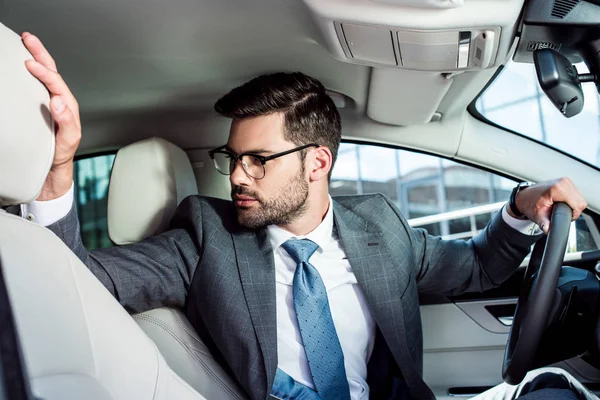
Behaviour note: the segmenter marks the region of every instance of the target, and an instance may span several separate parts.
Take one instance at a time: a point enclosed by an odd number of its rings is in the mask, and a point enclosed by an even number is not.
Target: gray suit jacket
[[[78,219],[74,208],[66,217],[49,227],[71,248],[128,311],[140,312],[164,305],[181,306],[200,335],[218,359],[233,375],[253,400],[268,398],[277,366],[277,339],[274,255],[265,230],[250,230],[237,225],[232,202],[191,195],[180,204],[167,232],[135,244],[87,252],[80,239]],[[382,195],[336,197],[333,202],[334,224],[350,264],[369,305],[372,314],[413,398],[430,399],[434,396],[422,379],[422,334],[417,291],[450,294],[485,290],[498,285],[513,273],[538,237],[526,236],[509,227],[498,212],[483,232],[470,241],[445,241],[427,234],[424,230],[411,228],[396,206]]]

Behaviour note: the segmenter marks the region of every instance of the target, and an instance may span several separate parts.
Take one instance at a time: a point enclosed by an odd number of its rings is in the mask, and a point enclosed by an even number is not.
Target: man
[[[80,241],[76,212],[72,205],[73,158],[82,134],[77,103],[57,72],[54,61],[35,36],[25,33],[22,39],[37,61],[28,61],[27,69],[47,86],[51,94],[51,112],[57,124],[55,160],[37,203],[29,206],[72,249],[125,308],[136,313],[163,305],[183,306],[191,322],[223,366],[234,376],[251,398],[362,399],[370,398],[431,399],[433,395],[422,379],[422,340],[417,291],[454,294],[466,291],[481,291],[498,285],[516,269],[538,237],[525,234],[534,223],[510,215],[521,212],[547,232],[552,204],[558,200],[569,203],[576,219],[587,205],[568,178],[542,183],[517,192],[512,210],[505,207],[482,233],[470,241],[445,241],[409,226],[394,204],[381,195],[352,196],[331,200],[327,185],[341,139],[340,116],[321,83],[300,73],[263,75],[231,91],[217,102],[214,110],[233,120],[227,144],[210,152],[219,171],[230,176],[232,202],[196,196],[189,197],[180,204],[167,232],[136,244],[87,252]],[[541,390],[522,398],[540,398]],[[576,398],[567,390],[562,398]]]

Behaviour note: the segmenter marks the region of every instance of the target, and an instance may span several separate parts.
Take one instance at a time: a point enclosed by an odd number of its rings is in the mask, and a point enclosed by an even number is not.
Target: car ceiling
[[[415,101],[414,92],[400,91],[393,99],[374,91],[370,86],[373,74],[387,75],[379,81],[379,87],[388,87],[386,79],[397,85],[412,80],[415,72],[397,69],[393,71],[342,61],[336,58],[310,8],[320,4],[338,7],[348,20],[353,6],[372,7],[377,0],[169,0],[52,0],[5,0],[0,5],[0,21],[16,32],[28,31],[40,37],[56,60],[61,73],[78,99],[84,124],[84,134],[79,154],[113,148],[150,135],[163,136],[186,148],[220,145],[226,136],[228,124],[215,118],[212,106],[218,98],[232,88],[262,73],[281,71],[301,71],[320,79],[328,89],[346,95],[348,106],[341,112],[347,123],[373,123],[365,111],[369,101],[393,117],[394,111]],[[508,26],[505,42],[510,44],[523,0],[468,0],[462,10],[427,10],[386,5],[370,12],[354,11],[372,24],[379,18],[390,20],[390,9],[398,14],[398,21],[414,27],[434,28],[455,27],[462,20],[473,26],[498,19],[498,25]],[[450,121],[464,114],[467,106],[493,75],[496,68],[456,75],[452,85],[440,102],[438,110],[444,114],[449,129],[461,129],[461,125]],[[380,140],[377,127],[371,124],[369,132],[359,134],[361,138]],[[384,140],[390,143],[388,124],[380,124],[386,133]],[[506,60],[505,54],[499,56],[496,65]],[[432,75],[424,74],[423,79],[432,79]]]
[[[339,62],[317,43],[319,33],[303,3],[296,0],[264,0],[260,1],[232,0],[209,1],[205,0],[125,0],[93,1],[65,0],[41,1],[5,0],[4,10],[0,12],[0,20],[16,32],[29,31],[39,36],[47,46],[80,103],[82,113],[89,117],[159,108],[186,110],[210,110],[218,97],[237,85],[261,73],[299,70],[319,77],[328,88],[343,92],[355,99],[364,99],[368,76],[368,67]]]

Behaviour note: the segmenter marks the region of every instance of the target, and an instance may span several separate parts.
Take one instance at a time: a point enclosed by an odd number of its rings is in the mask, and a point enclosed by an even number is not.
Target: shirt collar
[[[271,225],[267,226],[267,232],[270,243],[275,252],[283,243],[292,238],[301,239],[309,239],[317,244],[320,248],[327,243],[327,241],[331,239],[333,232],[333,210],[331,197],[329,195],[329,203],[328,210],[322,222],[312,231],[305,235],[298,236],[276,225]]]

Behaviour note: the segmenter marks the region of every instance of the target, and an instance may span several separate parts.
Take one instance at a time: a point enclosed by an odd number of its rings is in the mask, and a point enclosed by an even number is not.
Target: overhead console
[[[347,59],[373,66],[390,66],[408,69],[426,71],[454,71],[464,69],[485,69],[492,65],[496,58],[501,30],[499,26],[476,29],[454,30],[415,30],[378,27],[348,23],[334,22],[335,29],[341,46]]]
[[[460,1],[438,0],[421,0],[421,7],[415,0],[304,0],[323,34],[324,44],[334,57],[346,62],[379,67],[392,67],[411,70],[448,72],[464,70],[479,70],[494,67],[505,60],[514,39],[516,24],[523,5],[523,0],[470,0]]]

